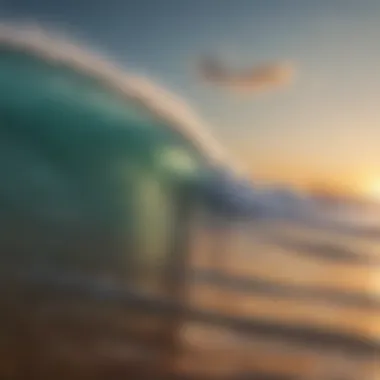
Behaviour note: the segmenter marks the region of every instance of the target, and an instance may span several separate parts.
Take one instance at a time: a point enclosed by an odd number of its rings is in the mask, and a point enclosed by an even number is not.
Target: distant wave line
[[[360,294],[359,292],[348,292],[325,288],[312,286],[300,286],[265,280],[257,277],[250,277],[234,276],[223,274],[215,270],[204,270],[194,269],[191,275],[193,280],[197,282],[213,284],[226,288],[244,293],[259,294],[269,295],[274,297],[291,298],[301,300],[307,299],[315,301],[316,300],[329,303],[338,306],[354,307],[360,309],[367,309],[370,311],[380,311],[380,298],[373,295]]]
[[[299,255],[320,259],[326,261],[332,261],[341,263],[345,263],[357,265],[380,266],[380,259],[372,256],[358,253],[344,246],[337,244],[302,241],[281,236],[279,237],[271,237],[267,240],[264,240],[265,243],[288,249],[289,253]]]

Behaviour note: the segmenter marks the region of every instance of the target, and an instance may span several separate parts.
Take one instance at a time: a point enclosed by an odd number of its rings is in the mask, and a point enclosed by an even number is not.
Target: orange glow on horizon
[[[380,177],[374,180],[372,176],[358,174],[359,171],[354,170],[350,173],[340,173],[335,175],[332,173],[313,173],[311,170],[286,167],[275,166],[265,169],[261,168],[261,170],[254,170],[252,176],[253,180],[264,181],[268,183],[281,183],[299,190],[308,192],[333,195],[374,199],[380,200]],[[351,173],[357,173],[356,177]],[[362,178],[371,178],[366,180]]]

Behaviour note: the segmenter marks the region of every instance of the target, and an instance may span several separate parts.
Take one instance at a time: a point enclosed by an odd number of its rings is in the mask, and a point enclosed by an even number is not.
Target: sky
[[[213,133],[230,152],[246,163],[254,178],[288,182],[300,186],[324,186],[328,183],[345,191],[380,192],[380,74],[380,2],[376,0],[195,0],[110,0],[106,1],[84,0],[0,0],[0,13],[2,19],[35,21],[67,32],[75,38],[101,51],[131,70],[148,75],[186,99],[209,125]],[[291,84],[270,92],[234,96],[229,92],[200,80],[194,67],[198,58],[205,54],[218,55],[232,67],[249,67],[261,62],[282,60],[291,61],[295,69],[295,78]]]

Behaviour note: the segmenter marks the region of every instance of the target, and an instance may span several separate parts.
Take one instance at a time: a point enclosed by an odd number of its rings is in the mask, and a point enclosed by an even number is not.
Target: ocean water
[[[360,341],[380,344],[380,235],[377,231],[380,225],[380,214],[378,210],[341,208],[320,214],[310,221],[278,220],[257,220],[248,224],[238,223],[220,228],[205,226],[194,232],[197,237],[192,252],[193,263],[192,286],[189,295],[189,302],[201,308],[255,321],[264,321],[274,326],[288,326],[328,332],[353,337]],[[193,332],[185,339],[199,347],[203,346],[221,350],[223,346],[230,356],[236,353],[237,357],[247,356],[248,367],[255,371],[286,373],[304,379],[332,379],[338,376],[343,379],[377,379],[380,374],[378,353],[369,351],[364,354],[359,354],[343,344],[338,347],[322,347],[311,340],[294,342],[290,337],[258,334],[237,336],[233,331],[219,330],[212,332],[209,328],[193,327]]]

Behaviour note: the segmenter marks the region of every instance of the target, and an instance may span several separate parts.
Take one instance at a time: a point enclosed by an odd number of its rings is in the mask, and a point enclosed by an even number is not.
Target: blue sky
[[[126,66],[149,75],[185,97],[211,126],[214,133],[231,151],[250,164],[253,175],[300,183],[333,180],[350,185],[380,181],[380,74],[380,2],[376,0],[261,0],[110,0],[106,1],[82,0],[39,0],[1,0],[0,11],[4,18],[34,20],[66,30],[74,36],[103,51]],[[272,93],[237,99],[224,92],[200,82],[194,72],[193,63],[198,56],[210,52],[220,55],[232,65],[245,66],[268,60],[292,60],[297,68],[296,80],[291,86]]]

